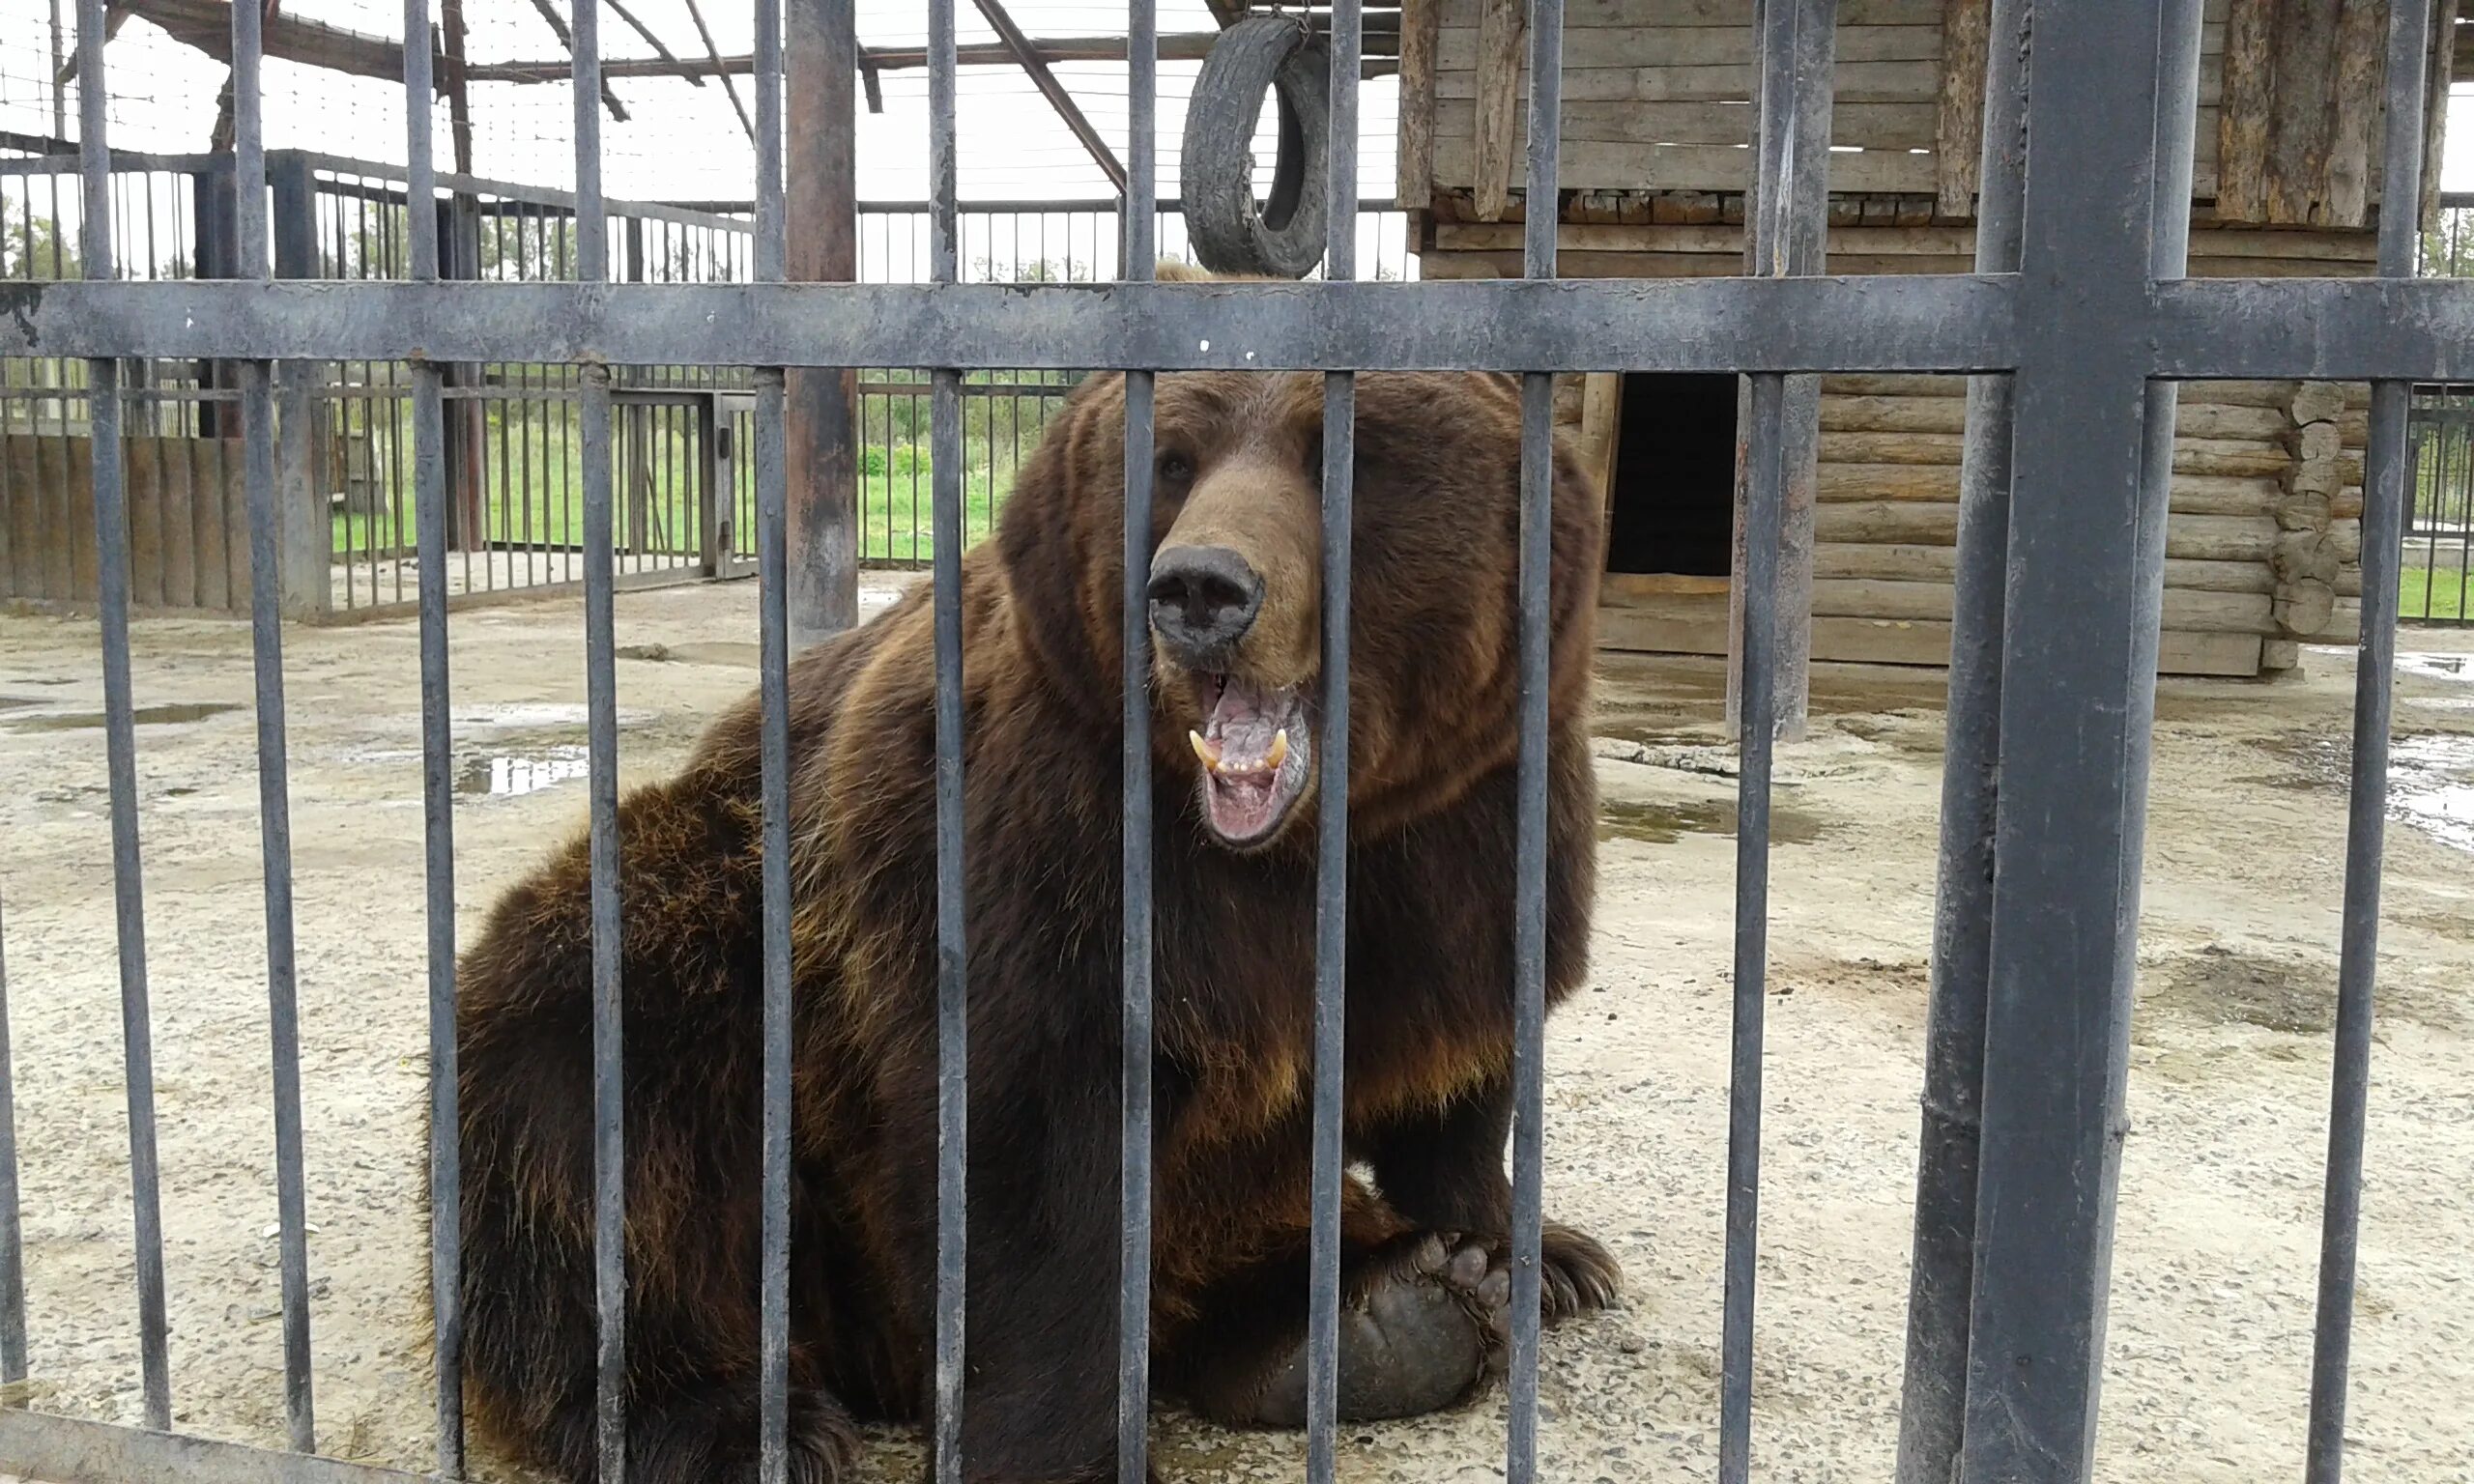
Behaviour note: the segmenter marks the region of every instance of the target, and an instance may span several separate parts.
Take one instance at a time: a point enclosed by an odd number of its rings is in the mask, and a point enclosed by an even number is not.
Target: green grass
[[[485,482],[484,517],[493,543],[580,547],[584,530],[581,474],[572,464],[535,457],[529,469],[509,468],[506,488],[499,484],[495,442]],[[863,475],[859,492],[861,561],[875,563],[924,563],[933,557],[933,479],[924,449],[914,459],[899,459],[897,469]],[[622,465],[615,521],[621,549],[692,555],[701,526],[694,504],[697,484],[687,468],[651,468],[648,485],[631,501]],[[338,556],[363,560],[412,550],[417,540],[412,493],[406,487],[375,513],[338,511],[333,518],[332,549]],[[989,468],[984,450],[964,479],[966,546],[987,535],[1017,473],[1008,448],[995,450],[1001,467]],[[752,471],[742,466],[737,542],[743,556],[755,550]],[[514,482],[517,472],[530,473],[530,489]]]
[[[2466,618],[2464,574],[2454,568],[2405,567],[2401,574],[2401,615],[2404,620],[2461,621]]]

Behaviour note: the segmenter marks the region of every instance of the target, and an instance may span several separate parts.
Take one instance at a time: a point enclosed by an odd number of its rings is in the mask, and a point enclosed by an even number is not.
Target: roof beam
[[[1117,190],[1122,193],[1127,186],[1128,173],[1103,136],[1083,114],[1034,44],[1015,22],[1000,0],[973,0],[978,10],[998,35],[1002,43]]]
[[[532,0],[532,6],[550,27],[569,55],[569,60],[563,67],[561,74],[572,78],[574,46],[570,30],[551,0]],[[612,118],[626,123],[631,116],[609,86],[609,65],[605,60],[602,71],[601,98]],[[672,59],[666,63],[655,63],[665,69],[664,75],[683,75],[684,64]],[[481,70],[467,68],[467,78],[482,78]]]
[[[703,43],[706,58],[712,63],[738,119],[751,141],[756,140],[756,128],[738,93],[734,74],[722,67],[722,58],[714,39],[696,0],[685,0],[686,8]],[[701,83],[701,75],[691,75],[689,80]]]

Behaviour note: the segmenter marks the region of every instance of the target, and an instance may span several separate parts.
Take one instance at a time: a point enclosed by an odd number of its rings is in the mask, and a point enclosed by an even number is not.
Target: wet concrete
[[[1665,802],[1612,799],[1600,799],[1597,836],[1601,842],[1619,840],[1649,843],[1674,843],[1690,834],[1733,838],[1738,833],[1738,807],[1733,799]],[[1817,817],[1803,811],[1771,806],[1770,839],[1773,843],[1809,844],[1822,837],[1827,829]]]
[[[137,726],[188,724],[241,709],[240,702],[189,702],[162,704],[134,708],[133,721]],[[65,713],[48,713],[19,718],[7,724],[5,730],[17,733],[42,733],[104,728],[107,720],[101,711]],[[12,709],[2,703],[0,709]]]

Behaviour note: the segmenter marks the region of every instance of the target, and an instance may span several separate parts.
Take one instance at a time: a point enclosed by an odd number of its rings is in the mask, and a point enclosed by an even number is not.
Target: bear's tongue
[[[1194,737],[1194,748],[1205,768],[1207,808],[1215,830],[1227,840],[1241,842],[1263,836],[1275,825],[1302,786],[1305,772],[1304,730],[1292,691],[1263,692],[1233,678],[1223,682],[1202,730]]]

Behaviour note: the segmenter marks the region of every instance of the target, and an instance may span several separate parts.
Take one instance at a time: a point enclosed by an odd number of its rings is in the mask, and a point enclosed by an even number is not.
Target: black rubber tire
[[[1328,50],[1295,16],[1261,14],[1225,29],[1206,56],[1194,86],[1184,132],[1180,189],[1188,236],[1201,266],[1215,272],[1300,279],[1320,265],[1325,249],[1329,146]],[[1277,96],[1280,136],[1270,196],[1258,209],[1254,196],[1252,140],[1266,91]]]

